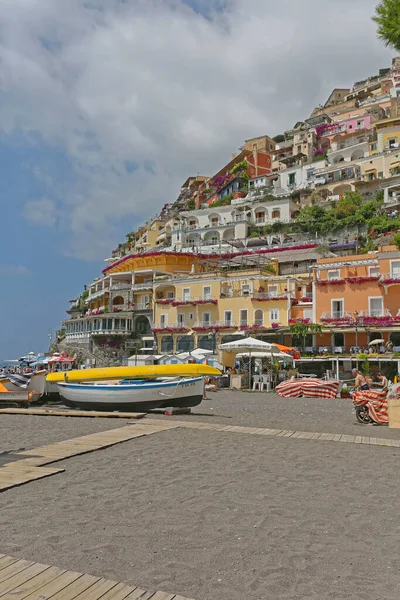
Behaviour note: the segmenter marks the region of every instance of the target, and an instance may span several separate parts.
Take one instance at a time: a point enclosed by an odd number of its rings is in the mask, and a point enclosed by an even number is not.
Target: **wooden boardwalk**
[[[364,436],[262,428],[208,423],[192,421],[184,421],[148,419],[143,421],[115,429],[88,435],[47,445],[19,453],[21,459],[7,464],[0,469],[0,492],[16,486],[63,472],[64,468],[51,468],[46,466],[68,458],[106,448],[135,438],[153,434],[175,428],[184,428],[214,431],[224,433],[235,433],[303,440],[346,443],[362,444],[400,448],[400,439],[382,438]],[[18,414],[37,414],[29,409],[29,411],[18,410]],[[16,409],[12,409],[8,414],[15,414]],[[125,413],[116,413],[120,415]]]
[[[55,408],[6,408],[0,409],[0,414],[13,414],[24,415],[47,416],[72,417],[79,418],[85,417],[86,418],[114,418],[137,419],[141,419],[145,417],[147,413],[124,412],[108,411],[110,412],[102,411],[67,410],[62,410]]]
[[[140,600],[195,600],[178,595],[158,591],[154,592],[115,581],[108,580],[95,576],[69,571],[56,567],[18,559],[0,554],[0,600],[7,600]]]
[[[176,427],[175,423],[161,422],[148,422],[135,424],[120,428],[88,435],[44,446],[19,453],[21,460],[13,461],[0,468],[0,491],[24,484],[34,480],[39,479],[63,472],[63,468],[49,468],[44,466],[69,458],[102,449],[139,437],[149,435]]]

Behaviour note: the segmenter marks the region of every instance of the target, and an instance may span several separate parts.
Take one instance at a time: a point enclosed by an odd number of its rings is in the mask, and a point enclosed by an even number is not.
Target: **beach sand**
[[[158,589],[202,600],[318,599],[323,600],[397,600],[400,563],[398,556],[400,485],[397,473],[400,448],[278,438],[183,428],[164,432],[58,463],[66,468],[66,472],[0,494],[0,509],[2,516],[0,552],[130,583],[149,589]],[[272,425],[267,414],[259,415],[246,416],[258,426]],[[364,428],[364,435],[380,435],[384,428]],[[30,418],[16,417],[26,429],[34,426]],[[293,426],[293,415],[288,411],[287,421],[282,417],[286,430]],[[82,419],[64,419],[75,427],[83,428]],[[56,426],[63,419],[44,417],[40,423],[53,421]],[[313,422],[307,424],[300,419],[299,428],[312,430]],[[0,420],[0,432],[11,421]]]
[[[11,452],[15,452],[22,449],[27,450],[44,445],[62,441],[93,433],[115,429],[134,422],[133,420],[116,419],[100,418],[102,419],[90,418],[74,418],[26,415],[4,415],[0,414],[0,453],[6,451]]]
[[[390,429],[386,426],[363,425],[357,422],[353,408],[352,400],[346,399],[282,398],[273,393],[258,393],[221,390],[217,392],[207,392],[207,399],[198,406],[192,409],[192,415],[180,415],[175,417],[181,421],[195,421],[211,423],[221,423],[225,425],[237,425],[328,433],[336,433],[374,437],[389,437],[395,439],[400,439],[400,429]],[[161,415],[154,415],[158,418],[172,419]]]

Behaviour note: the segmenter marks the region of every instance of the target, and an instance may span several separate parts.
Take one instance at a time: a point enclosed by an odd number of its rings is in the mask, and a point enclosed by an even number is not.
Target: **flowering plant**
[[[253,301],[257,302],[272,301],[278,301],[287,300],[287,296],[277,296],[275,297],[263,297],[259,298],[255,297],[254,296]]]
[[[195,305],[212,304],[217,305],[218,302],[217,299],[213,299],[209,298],[211,299],[203,299],[195,300],[194,303]]]
[[[351,284],[358,283],[362,283],[366,282],[377,281],[379,280],[379,276],[367,276],[363,277],[347,277],[346,281]]]
[[[331,285],[342,285],[346,283],[346,280],[344,279],[334,279],[330,280],[318,280],[317,279],[316,284],[323,287]]]
[[[158,303],[164,305],[172,304],[174,301],[174,299],[172,298],[166,298],[164,299],[156,299],[156,303]]]
[[[293,306],[294,305],[298,305],[299,304],[299,300],[295,298],[293,298],[291,302]]]
[[[389,278],[381,279],[379,283],[382,285],[389,285],[396,284],[400,284],[400,278],[394,278],[393,277]]]
[[[301,302],[306,303],[311,303],[313,302],[313,298],[307,297],[302,297],[301,300]]]
[[[307,318],[292,318],[290,319],[289,320],[289,325],[295,324],[298,323],[307,324],[311,322],[311,319]]]
[[[172,333],[185,333],[189,331],[189,329],[183,326],[164,326],[166,327],[152,328],[153,333],[169,332]]]
[[[194,301],[189,300],[185,300],[179,301],[174,299],[172,302],[172,306],[174,307],[186,305],[194,305]]]
[[[272,328],[274,329],[278,329],[280,326],[280,324],[278,323],[272,323]]]

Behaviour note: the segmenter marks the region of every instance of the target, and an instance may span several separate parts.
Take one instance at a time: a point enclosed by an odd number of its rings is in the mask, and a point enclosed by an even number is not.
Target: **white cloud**
[[[47,227],[53,227],[56,225],[57,217],[57,209],[55,201],[47,198],[43,198],[36,200],[32,200],[26,203],[24,207],[23,216],[29,221],[36,224]]]
[[[31,274],[28,268],[22,265],[2,264],[0,264],[0,275],[8,276],[25,277]]]
[[[119,216],[125,219],[127,232],[136,218],[150,217],[163,203],[175,200],[181,183],[192,173],[214,174],[246,138],[267,133],[273,136],[309,115],[314,106],[324,101],[333,87],[347,85],[388,65],[392,54],[377,41],[371,18],[377,0],[282,0],[279,4],[258,0],[207,1],[207,9],[227,7],[204,18],[180,0],[56,0],[3,0],[0,14],[2,70],[2,111],[0,115],[0,133],[26,132],[33,144],[38,140],[65,150],[74,170],[74,184],[66,189],[57,187],[57,205],[47,218],[52,226],[56,222],[71,234],[70,254],[95,259],[115,242],[114,224]],[[30,201],[24,215],[35,221],[35,204]],[[126,168],[127,163],[135,165],[136,170]]]

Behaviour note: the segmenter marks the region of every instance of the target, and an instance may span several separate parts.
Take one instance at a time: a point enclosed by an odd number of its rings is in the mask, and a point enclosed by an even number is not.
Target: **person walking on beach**
[[[352,373],[355,379],[355,384],[354,382],[353,390],[369,390],[369,385],[365,376],[355,368],[353,370],[352,368]]]

